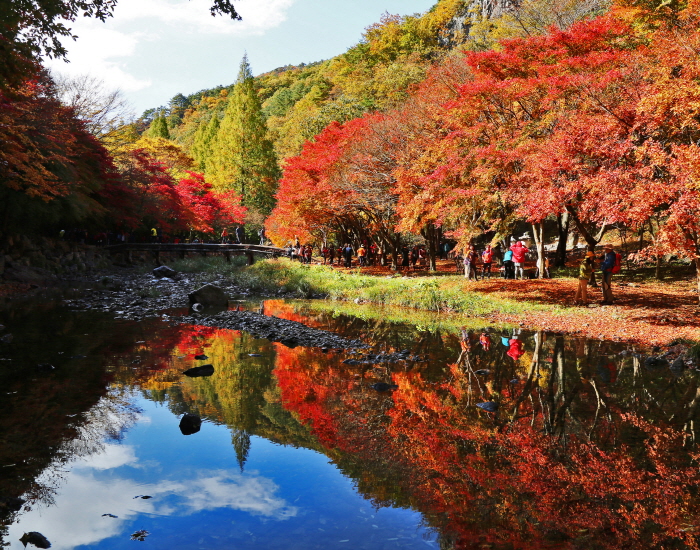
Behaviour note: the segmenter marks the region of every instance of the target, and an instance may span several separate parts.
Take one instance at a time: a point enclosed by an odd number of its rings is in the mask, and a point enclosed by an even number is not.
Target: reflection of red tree
[[[399,388],[389,397],[364,391],[352,369],[342,365],[323,365],[301,349],[290,350],[280,346],[276,373],[285,403],[331,452],[353,453],[347,460],[363,463],[366,469],[391,470],[413,504],[446,536],[454,539],[456,548],[469,548],[487,543],[509,545],[514,548],[553,547],[579,547],[630,548],[667,547],[681,543],[697,548],[693,535],[681,529],[697,509],[690,490],[700,482],[700,475],[689,454],[677,451],[682,447],[682,434],[640,421],[637,417],[618,414],[595,429],[605,441],[607,434],[633,429],[646,437],[644,446],[608,449],[588,439],[587,429],[567,433],[565,443],[543,431],[544,415],[524,407],[521,412],[528,415],[500,428],[478,414],[469,382],[462,375],[440,388],[413,372],[392,375]],[[368,489],[373,498],[387,490],[379,487]],[[502,409],[512,404],[504,391]],[[365,477],[363,473],[358,481],[361,488]],[[455,364],[452,374],[460,374]]]

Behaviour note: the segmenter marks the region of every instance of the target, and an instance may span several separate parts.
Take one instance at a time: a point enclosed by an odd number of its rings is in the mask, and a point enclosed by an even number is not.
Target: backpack
[[[611,270],[611,274],[615,274],[621,271],[621,263],[622,257],[620,253],[616,252],[615,253],[615,261],[614,265]]]

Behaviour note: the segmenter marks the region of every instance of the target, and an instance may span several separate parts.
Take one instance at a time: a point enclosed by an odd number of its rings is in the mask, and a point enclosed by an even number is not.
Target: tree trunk
[[[436,255],[437,251],[436,242],[436,234],[437,232],[434,224],[430,223],[421,231],[422,236],[424,237],[428,244],[428,248],[429,268],[430,271],[436,271]]]
[[[537,266],[538,278],[544,278],[544,274],[545,258],[543,234],[544,228],[544,223],[541,222],[537,224],[532,224],[534,239],[536,244],[537,256]]]
[[[659,254],[656,255],[655,274],[655,279],[660,281],[661,279],[662,281],[661,272],[661,265],[662,267],[663,257]]]
[[[695,260],[696,271],[696,275],[698,291],[698,296],[699,302],[700,304],[700,257],[696,257]]]
[[[567,245],[569,233],[570,220],[568,211],[565,211],[557,217],[558,238],[559,238],[554,266],[558,267],[565,267],[567,258]]]

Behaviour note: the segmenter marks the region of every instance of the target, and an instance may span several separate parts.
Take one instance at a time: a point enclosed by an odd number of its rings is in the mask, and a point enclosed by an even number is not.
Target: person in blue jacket
[[[503,256],[504,278],[509,279],[515,279],[515,267],[513,261],[513,251],[507,248]]]
[[[612,304],[614,300],[611,289],[611,282],[613,273],[612,271],[616,262],[616,255],[611,244],[606,244],[604,248],[605,252],[603,260],[601,264],[603,300],[600,304],[607,305]]]

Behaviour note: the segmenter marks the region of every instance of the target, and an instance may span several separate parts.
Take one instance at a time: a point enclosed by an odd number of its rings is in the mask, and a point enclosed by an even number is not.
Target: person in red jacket
[[[515,279],[518,279],[518,273],[520,273],[520,279],[524,278],[523,268],[525,261],[525,256],[529,249],[524,245],[522,241],[518,241],[509,248],[513,253],[513,259],[515,270]]]
[[[482,279],[486,277],[490,278],[493,255],[492,247],[489,245],[487,245],[482,253]]]

